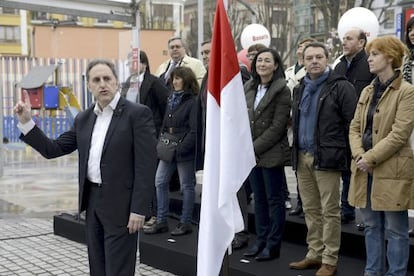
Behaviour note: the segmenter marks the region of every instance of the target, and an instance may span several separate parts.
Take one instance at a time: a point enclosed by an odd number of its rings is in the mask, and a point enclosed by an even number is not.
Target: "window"
[[[395,16],[395,12],[394,9],[389,9],[385,11],[384,16],[384,28],[387,29],[393,29],[394,27]]]
[[[45,12],[32,12],[32,20],[48,20],[48,14]]]
[[[10,8],[2,7],[1,6],[0,11],[3,14],[18,14],[18,11],[19,10]]]
[[[98,18],[97,20],[96,18],[96,24],[110,24],[111,22],[110,20],[102,18]]]
[[[318,19],[317,22],[317,27],[316,32],[321,33],[325,32],[325,23],[323,19]]]
[[[3,43],[19,43],[20,41],[20,27],[18,26],[0,26],[0,42]]]
[[[163,4],[153,4],[153,18],[154,26],[156,26],[160,29],[172,29],[173,27],[173,5]]]

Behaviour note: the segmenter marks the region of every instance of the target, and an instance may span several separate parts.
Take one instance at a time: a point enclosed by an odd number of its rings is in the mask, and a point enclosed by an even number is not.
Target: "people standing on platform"
[[[143,226],[153,192],[156,166],[156,145],[155,130],[150,109],[145,106],[132,103],[121,97],[119,91],[119,83],[114,64],[110,61],[99,59],[89,62],[86,72],[87,86],[97,101],[89,107],[77,115],[72,128],[61,135],[55,140],[48,138],[35,124],[31,117],[31,106],[27,91],[23,91],[23,101],[19,101],[14,108],[19,120],[18,126],[22,133],[20,138],[35,149],[46,158],[54,158],[78,151],[79,159],[79,211],[86,211],[86,236],[91,276],[111,276],[128,275],[133,276],[135,272],[138,232]]]
[[[414,68],[414,17],[411,17],[407,23],[405,31],[405,43],[408,48],[410,54],[406,56],[404,60],[403,67],[403,79],[412,84],[414,84],[414,74],[413,76]],[[414,228],[410,228],[412,229],[409,229],[409,235],[410,237],[414,237]],[[414,149],[414,134],[412,134],[410,139],[411,141],[411,145]]]
[[[168,40],[168,49],[170,57],[167,61],[163,62],[158,68],[155,74],[157,76],[163,81],[167,87],[172,89],[172,85],[171,72],[177,67],[181,67],[181,66],[190,68],[194,73],[198,82],[200,84],[206,72],[205,68],[200,60],[189,56],[186,53],[186,46],[184,40],[180,37],[173,37]]]
[[[139,53],[139,72],[133,72],[132,63],[132,55],[128,62],[131,75],[129,76],[121,90],[121,96],[122,96],[134,102],[143,104],[147,106],[152,110],[154,123],[157,133],[157,137],[158,137],[163,118],[164,118],[165,110],[167,104],[167,100],[170,92],[160,79],[150,73],[150,69],[148,56],[142,49]],[[131,91],[131,87],[135,85],[140,90]]]
[[[184,67],[178,67],[173,70],[171,74],[173,90],[168,100],[168,104],[161,129],[160,139],[163,134],[166,133],[173,137],[177,144],[174,156],[172,160],[164,160],[161,157],[157,168],[155,184],[157,196],[157,205],[158,207],[156,223],[149,227],[144,229],[144,233],[149,234],[163,233],[169,231],[168,221],[169,209],[169,183],[174,172],[177,168],[183,197],[182,206],[182,212],[179,223],[171,233],[174,236],[178,236],[188,234],[192,232],[192,226],[191,222],[193,215],[193,211],[195,196],[195,168],[196,146],[197,119],[196,116],[196,96],[200,90],[198,84],[195,74],[190,68]],[[170,137],[168,142],[173,142]]]
[[[289,147],[287,137],[287,124],[290,116],[291,100],[290,92],[286,84],[282,59],[274,49],[265,48],[258,52],[252,63],[252,79],[245,84],[246,101],[257,164],[252,170],[248,179],[254,194],[256,241],[244,254],[245,257],[255,257],[255,261],[266,261],[279,258],[285,221],[285,204],[283,192],[283,185],[284,167]]]
[[[361,93],[362,89],[371,83],[375,76],[369,70],[368,62],[367,60],[368,56],[365,51],[365,47],[367,42],[367,38],[365,33],[362,29],[352,28],[344,34],[342,40],[343,56],[335,67],[334,71],[337,73],[345,76],[349,82],[353,84],[358,97]],[[355,208],[350,205],[348,201],[348,194],[349,190],[351,173],[350,168],[350,163],[348,169],[342,173],[341,212],[341,224],[347,224],[355,221]],[[352,156],[348,145],[348,155]],[[359,223],[359,228],[363,228],[363,225]]]
[[[315,41],[315,39],[309,37],[301,40],[298,45],[296,50],[297,62],[296,64],[286,69],[285,73],[286,77],[287,85],[291,92],[291,96],[293,100],[293,90],[296,85],[302,80],[306,73],[306,70],[303,63],[303,50],[306,45],[310,43]],[[289,212],[289,215],[296,216],[304,216],[303,213],[302,203],[298,187],[297,188],[297,202],[296,207]],[[293,141],[293,131],[291,123],[291,119],[288,125],[288,136],[289,146],[292,147]],[[285,191],[285,195],[286,201],[290,203],[290,195],[286,180]]]
[[[340,180],[341,172],[345,171],[349,162],[347,151],[349,123],[353,117],[357,96],[353,85],[343,76],[336,74],[328,65],[329,51],[323,43],[313,42],[306,46],[303,52],[304,58],[304,63],[307,73],[301,83],[294,89],[293,110],[292,114],[293,124],[293,168],[297,173],[299,189],[301,195],[306,225],[308,229],[307,236],[308,250],[305,258],[300,261],[290,263],[289,268],[296,269],[319,268],[315,276],[321,276],[336,275],[341,235],[340,206]]]
[[[398,39],[392,36],[378,37],[368,43],[367,48],[370,72],[376,75],[373,83],[365,88],[362,92],[351,124],[349,137],[353,160],[351,165],[352,175],[349,193],[349,201],[351,205],[360,208],[365,227],[366,262],[364,275],[386,275],[401,276],[406,275],[410,251],[408,209],[413,207],[412,193],[414,176],[414,160],[410,140],[410,136],[414,127],[414,87],[404,80],[400,70],[404,56],[408,51],[405,45]]]
[[[201,43],[201,52],[203,63],[206,68],[206,74],[203,79],[201,86],[199,95],[197,99],[197,139],[196,162],[196,170],[203,170],[204,166],[205,144],[206,118],[208,73],[208,67],[210,59],[211,45],[211,40],[207,40]],[[232,242],[232,248],[238,250],[236,249],[241,249],[247,246],[249,240],[248,223],[248,219],[247,200],[246,193],[244,184],[238,192],[237,196],[241,210],[244,222],[244,230],[235,234],[235,236]],[[248,73],[249,77],[250,79],[250,73]]]

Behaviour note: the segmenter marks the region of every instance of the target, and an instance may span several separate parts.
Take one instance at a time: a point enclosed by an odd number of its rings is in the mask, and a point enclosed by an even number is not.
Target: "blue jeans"
[[[391,276],[405,276],[407,273],[407,268],[409,257],[409,245],[410,247],[408,232],[409,228],[408,211],[373,211],[371,208],[371,203],[370,199],[371,195],[372,177],[368,176],[368,189],[367,208],[361,208],[362,217],[366,226],[365,231],[365,238],[367,261],[366,259],[365,275],[372,276],[382,275]],[[386,272],[386,262],[385,258],[387,258],[388,264],[388,269]],[[388,242],[386,248],[385,241]]]
[[[181,162],[167,162],[160,159],[157,169],[155,182],[157,198],[157,223],[166,222],[169,212],[169,183],[172,176],[177,168],[180,181],[180,188],[183,195],[183,199],[182,214],[180,220],[181,223],[190,223],[192,218],[193,212],[195,193],[195,173],[194,162],[193,160]]]
[[[277,248],[280,248],[285,221],[285,197],[283,192],[284,168],[282,167],[268,168],[254,167],[249,176],[249,181],[253,191],[255,203],[255,224],[257,237],[256,240],[256,244],[260,246],[264,245],[270,250]]]

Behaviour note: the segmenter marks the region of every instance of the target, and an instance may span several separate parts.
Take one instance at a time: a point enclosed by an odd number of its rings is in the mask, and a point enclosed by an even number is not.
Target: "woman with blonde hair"
[[[409,256],[408,217],[407,211],[410,207],[414,173],[414,159],[409,139],[414,126],[414,87],[404,80],[400,69],[404,57],[408,52],[406,46],[397,38],[390,36],[376,38],[367,44],[369,70],[377,76],[371,84],[364,88],[359,99],[355,114],[350,126],[349,138],[353,159],[351,166],[352,174],[349,196],[350,204],[361,209],[363,220],[366,226],[365,233],[366,253],[367,257],[364,275],[386,275],[401,276],[406,275]]]

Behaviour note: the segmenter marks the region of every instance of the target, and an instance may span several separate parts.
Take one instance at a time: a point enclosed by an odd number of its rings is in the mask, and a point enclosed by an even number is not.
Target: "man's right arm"
[[[19,122],[17,126],[22,133],[20,139],[31,146],[47,159],[58,157],[72,152],[77,149],[76,135],[73,127],[68,131],[59,136],[58,140],[51,140],[36,126],[31,117],[31,106],[29,96],[27,91],[23,89],[23,99],[15,105],[14,110],[18,118]]]

